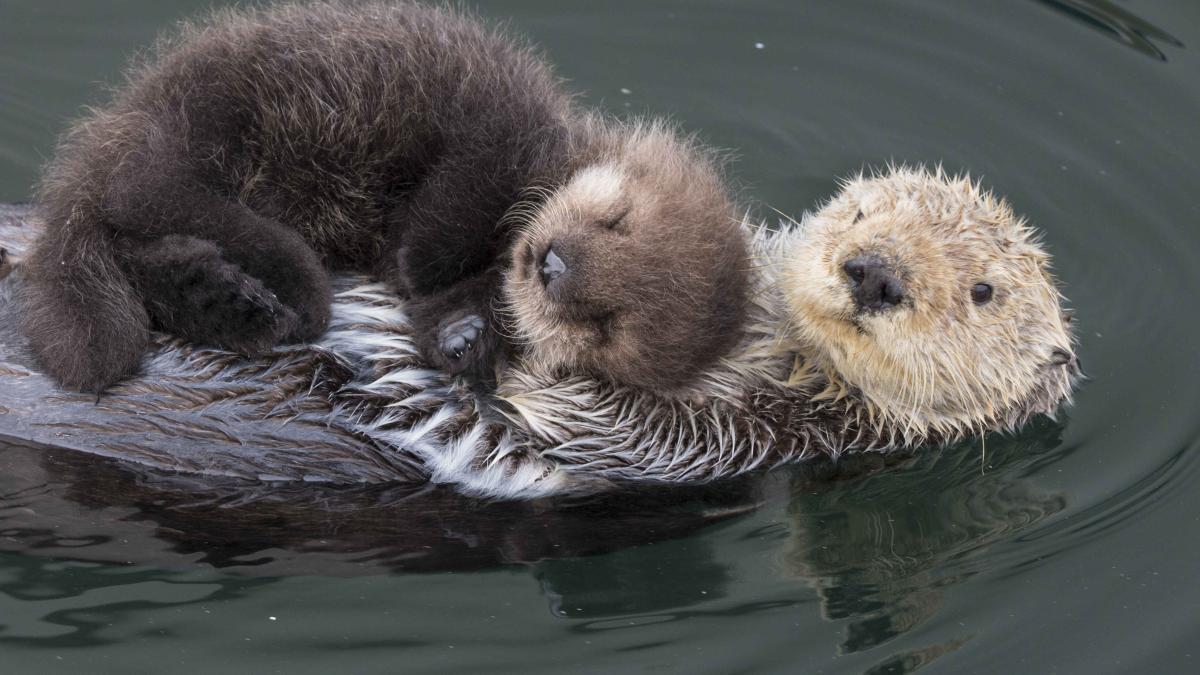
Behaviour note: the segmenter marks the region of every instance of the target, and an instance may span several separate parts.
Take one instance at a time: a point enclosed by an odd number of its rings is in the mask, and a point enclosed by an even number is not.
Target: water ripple
[[[1162,61],[1167,61],[1167,56],[1153,41],[1158,40],[1175,47],[1183,48],[1184,44],[1172,35],[1125,9],[1107,0],[1033,0],[1067,16],[1143,54]]]

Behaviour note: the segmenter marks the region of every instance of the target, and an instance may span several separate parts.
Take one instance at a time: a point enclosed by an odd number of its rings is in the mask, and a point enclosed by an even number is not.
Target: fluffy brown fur
[[[609,130],[593,119],[587,134],[601,151],[597,162],[575,174],[566,185],[552,194],[530,220],[506,280],[510,312],[516,332],[535,346],[527,360],[542,369],[568,368],[608,374],[615,380],[674,395],[683,392],[703,370],[736,344],[747,305],[747,251],[742,239],[725,229],[738,227],[718,176],[691,143],[685,143],[660,124]],[[568,271],[547,285],[538,273],[549,250],[565,260]]]
[[[731,346],[742,318],[746,270],[744,246],[716,170],[703,151],[660,126],[609,122],[575,108],[548,69],[530,49],[459,14],[415,5],[315,3],[216,14],[161,43],[105,106],[92,111],[69,131],[46,173],[38,201],[48,231],[30,260],[25,329],[41,362],[66,387],[98,391],[135,371],[153,326],[195,341],[253,354],[285,341],[308,341],[324,331],[330,314],[329,267],[382,273],[407,294],[416,340],[426,358],[449,372],[487,375],[514,340],[542,365],[581,369],[661,391],[680,389]],[[601,200],[591,177],[599,175],[612,190]],[[543,271],[554,262],[554,283]],[[514,326],[504,326],[505,305]]]

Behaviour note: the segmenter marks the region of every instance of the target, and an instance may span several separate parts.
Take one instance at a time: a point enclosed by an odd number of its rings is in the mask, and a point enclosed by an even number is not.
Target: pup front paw
[[[463,358],[475,348],[486,328],[486,322],[480,315],[470,314],[444,325],[438,330],[438,348],[444,358],[451,363],[466,364],[470,359]],[[456,368],[453,372],[461,372],[461,368]]]

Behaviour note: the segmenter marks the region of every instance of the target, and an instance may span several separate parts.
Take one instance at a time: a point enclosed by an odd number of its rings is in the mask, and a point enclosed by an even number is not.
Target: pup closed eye
[[[599,220],[598,224],[605,229],[621,232],[625,232],[623,225],[625,217],[629,212],[630,208],[624,208],[614,213]]]
[[[610,342],[612,335],[612,329],[615,322],[615,312],[606,312],[591,318],[599,340],[602,344]]]

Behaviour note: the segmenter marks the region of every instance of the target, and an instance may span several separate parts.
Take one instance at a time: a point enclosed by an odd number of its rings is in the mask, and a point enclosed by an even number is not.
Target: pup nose
[[[889,309],[898,305],[904,300],[904,283],[888,269],[887,265],[879,257],[864,255],[852,258],[843,264],[843,270],[852,283],[852,296],[858,308],[876,311]]]
[[[539,273],[543,285],[547,286],[556,279],[566,272],[567,266],[555,251],[552,244],[543,256]]]

